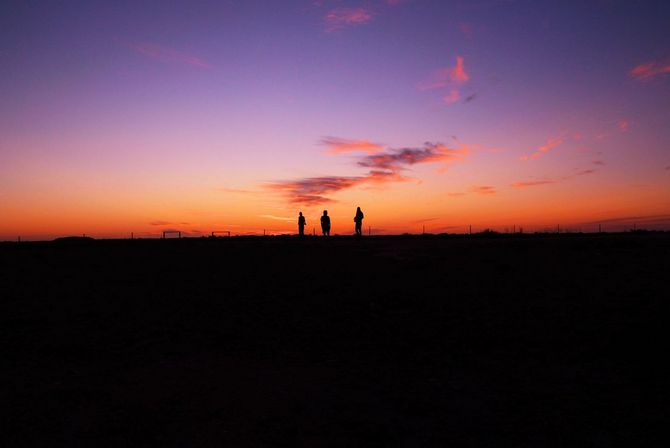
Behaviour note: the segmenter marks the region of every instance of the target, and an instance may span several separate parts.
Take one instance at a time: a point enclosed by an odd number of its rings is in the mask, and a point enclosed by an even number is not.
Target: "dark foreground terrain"
[[[96,241],[0,244],[0,333],[2,344],[2,446],[232,446],[349,447],[498,446],[661,446],[660,433],[667,417],[667,371],[660,367],[668,355],[665,344],[670,243],[669,234],[574,236],[424,237],[322,238],[268,238]]]

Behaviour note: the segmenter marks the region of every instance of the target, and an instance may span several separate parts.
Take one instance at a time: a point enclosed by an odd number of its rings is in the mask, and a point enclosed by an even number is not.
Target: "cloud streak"
[[[382,183],[394,181],[400,181],[404,179],[396,173],[372,171],[365,176],[329,176],[305,178],[294,180],[273,182],[266,186],[270,189],[280,193],[291,203],[301,204],[309,206],[323,204],[333,202],[328,196],[343,190],[365,183]]]
[[[190,225],[190,223],[186,222],[174,222],[158,220],[156,220],[149,223],[152,226],[156,226],[177,225]],[[165,229],[168,230],[170,229]]]
[[[359,166],[377,169],[388,170],[396,172],[400,171],[405,166],[409,166],[421,163],[444,161],[452,161],[461,160],[470,153],[470,147],[466,145],[462,145],[458,148],[450,148],[440,143],[436,143],[426,142],[422,148],[410,148],[392,149],[382,154],[376,154],[367,156],[358,162]]]
[[[537,158],[559,147],[565,142],[565,138],[550,138],[547,143],[541,146],[534,152],[529,155],[525,156],[521,156],[520,159],[525,161]]]
[[[524,188],[544,185],[556,183],[556,182],[557,181],[548,179],[546,180],[529,181],[521,182],[516,182],[510,185],[514,188]]]
[[[469,75],[465,69],[464,58],[461,56],[457,56],[456,61],[456,65],[453,67],[445,67],[434,72],[430,79],[419,84],[419,90],[431,90],[444,88],[453,85],[459,85],[464,83],[470,79]]]
[[[364,184],[383,184],[393,182],[401,182],[410,180],[401,173],[417,163],[452,162],[464,159],[476,146],[459,143],[457,148],[451,148],[441,143],[426,142],[422,147],[391,149],[387,149],[380,153],[372,153],[359,158],[357,166],[369,169],[366,174],[358,176],[330,176],[310,177],[292,180],[269,182],[265,187],[284,196],[291,203],[310,205],[317,205],[332,202],[331,196],[340,191]]]
[[[356,8],[344,8],[337,8],[329,11],[324,18],[325,26],[325,30],[328,32],[332,32],[346,27],[363,25],[373,21],[373,14],[368,9],[360,7]]]
[[[368,140],[352,140],[335,137],[325,137],[321,139],[320,144],[327,147],[326,152],[330,154],[337,154],[350,152],[361,151],[372,153],[382,150],[383,146],[379,144],[371,142]]]
[[[634,79],[638,81],[648,81],[662,74],[670,74],[670,62],[652,61],[640,64],[630,70],[629,75]]]
[[[442,98],[445,103],[450,104],[454,103],[459,101],[460,97],[460,91],[457,89],[453,89],[446,95]]]
[[[575,174],[561,177],[556,179],[544,179],[528,181],[521,181],[512,183],[511,187],[519,189],[559,183],[560,182],[569,180],[579,176],[583,176],[593,174],[597,172],[597,170],[591,169],[586,169],[582,170],[578,170]]]
[[[418,84],[417,88],[422,91],[441,89],[448,89],[448,91],[442,95],[442,101],[446,104],[452,104],[458,102],[461,98],[461,86],[468,81],[470,77],[465,68],[464,56],[456,56],[456,66],[442,68],[434,72],[429,79]],[[473,94],[465,100],[468,102],[475,98]]]
[[[494,186],[482,185],[484,186],[472,186],[470,190],[471,192],[482,195],[492,195],[497,193],[497,192]]]
[[[136,52],[150,59],[156,60],[165,63],[169,63],[185,65],[206,69],[211,67],[209,63],[198,57],[179,52],[173,49],[146,42],[134,42],[127,45]]]

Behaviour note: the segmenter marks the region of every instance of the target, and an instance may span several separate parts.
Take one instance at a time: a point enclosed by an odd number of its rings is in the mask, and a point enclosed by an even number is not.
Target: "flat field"
[[[660,392],[667,389],[666,350],[670,234],[415,236],[304,238],[289,237],[158,240],[111,240],[0,244],[0,330],[2,353],[3,446],[288,446],[292,447],[555,446],[662,446],[658,436],[668,415]]]

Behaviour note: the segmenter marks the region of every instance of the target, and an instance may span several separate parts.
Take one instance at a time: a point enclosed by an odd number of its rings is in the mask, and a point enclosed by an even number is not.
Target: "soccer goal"
[[[224,235],[224,234],[228,237],[232,236],[230,231],[212,231],[211,234],[212,237],[214,237],[218,235]]]
[[[180,239],[182,238],[181,231],[163,231],[162,234],[162,239],[166,239],[169,235],[175,236]]]

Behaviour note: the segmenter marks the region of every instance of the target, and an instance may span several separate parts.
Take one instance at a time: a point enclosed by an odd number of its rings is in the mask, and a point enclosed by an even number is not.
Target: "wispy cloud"
[[[362,184],[371,185],[378,185],[393,182],[401,182],[409,180],[402,172],[412,166],[417,164],[439,162],[452,162],[464,159],[476,146],[463,144],[457,141],[458,146],[453,148],[440,143],[427,142],[421,147],[393,149],[386,149],[380,153],[374,153],[359,157],[357,165],[368,169],[367,174],[355,176],[332,176],[310,177],[292,180],[269,182],[265,187],[283,195],[289,202],[310,205],[315,205],[332,202],[330,196],[342,190],[348,189]]]
[[[484,186],[472,186],[470,189],[471,192],[482,195],[489,195],[496,194],[497,192],[494,186],[482,185]]]
[[[527,156],[520,157],[521,160],[529,160],[537,158],[543,155],[560,146],[565,142],[565,138],[549,138],[547,143],[541,146],[534,152]]]
[[[321,139],[320,144],[326,146],[326,153],[335,154],[358,151],[362,151],[372,153],[382,150],[383,146],[379,144],[371,142],[368,140],[353,140],[327,136]]]
[[[371,171],[368,175],[347,177],[345,176],[330,176],[306,178],[294,180],[273,182],[267,185],[267,187],[284,195],[289,202],[307,205],[316,205],[333,202],[328,196],[343,190],[348,189],[360,184],[367,183],[380,183],[403,180],[402,177],[395,173]]]
[[[438,70],[433,73],[428,80],[419,83],[417,88],[422,91],[441,89],[449,89],[442,95],[442,99],[445,104],[452,104],[458,102],[461,98],[461,86],[468,81],[470,77],[465,68],[464,58],[461,56],[456,56],[456,65],[452,67],[446,67]],[[467,100],[468,102],[475,98],[472,94]]]
[[[554,180],[547,179],[547,180],[525,181],[520,182],[516,182],[510,185],[514,188],[524,188],[544,185],[556,183],[556,181]]]
[[[474,28],[472,24],[467,22],[459,22],[458,25],[459,30],[464,36],[469,37],[467,38],[472,37],[472,36],[474,32]]]
[[[466,72],[464,66],[464,58],[458,55],[457,59],[457,63],[455,67],[449,72],[449,76],[452,82],[462,83],[469,80],[469,76]]]
[[[332,32],[348,26],[354,26],[366,24],[373,20],[373,15],[371,11],[365,8],[360,7],[356,8],[351,8],[341,7],[329,11],[324,18],[325,26],[325,30],[328,32]]]
[[[665,167],[665,170],[670,170],[670,165],[669,165]]]
[[[295,220],[295,218],[285,217],[278,216],[267,214],[259,215],[259,217],[265,218],[268,219],[282,221],[291,222]]]
[[[595,165],[604,166],[606,164],[605,161],[601,160],[594,160],[592,163]]]
[[[457,102],[460,98],[460,91],[457,89],[453,89],[446,95],[442,98],[445,103],[449,104]]]
[[[172,63],[192,66],[205,69],[211,67],[209,63],[198,57],[180,52],[176,50],[151,43],[143,42],[132,42],[127,45],[132,49],[143,56],[151,59],[166,63]]]
[[[580,176],[592,174],[596,172],[596,170],[592,169],[584,169],[586,170],[581,170],[579,171],[574,175],[579,176]]]
[[[152,226],[156,226],[177,225],[190,225],[190,223],[186,222],[173,222],[158,220],[156,220],[149,223]],[[168,230],[170,229],[165,229]]]
[[[617,121],[617,126],[621,132],[626,132],[628,129],[630,124],[628,120],[624,119],[621,119]]]
[[[670,74],[670,62],[666,61],[663,62],[659,61],[651,61],[638,65],[629,71],[629,75],[633,78],[639,81],[647,81],[652,79],[659,75],[666,74]]]
[[[410,166],[415,164],[442,161],[452,161],[461,160],[465,157],[470,154],[471,147],[467,145],[461,145],[457,148],[452,148],[440,143],[425,142],[423,147],[391,149],[381,154],[375,154],[366,156],[358,162],[359,166],[393,171],[398,172],[405,166]]]
[[[457,56],[456,61],[456,65],[453,67],[445,67],[434,72],[431,76],[429,80],[422,82],[418,85],[419,90],[430,90],[444,88],[451,85],[459,85],[469,80],[469,75],[465,69],[464,58],[461,56]]]
[[[516,182],[511,184],[511,187],[519,189],[520,188],[524,188],[533,187],[551,184],[554,184],[572,179],[578,176],[583,176],[593,174],[597,172],[597,170],[591,169],[583,169],[579,170],[573,174],[553,179],[548,178],[536,180],[526,181],[522,181]]]

